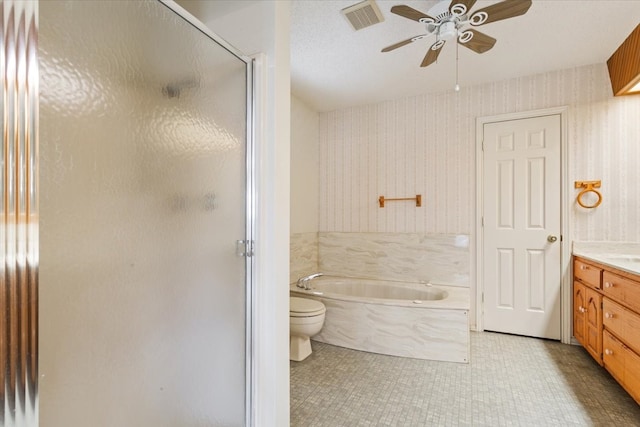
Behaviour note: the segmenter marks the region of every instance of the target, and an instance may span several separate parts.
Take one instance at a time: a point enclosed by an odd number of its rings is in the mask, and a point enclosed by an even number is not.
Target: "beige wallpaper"
[[[319,227],[321,232],[374,232],[470,234],[474,220],[475,198],[475,121],[478,117],[568,105],[569,109],[569,177],[570,181],[601,179],[604,202],[592,212],[574,206],[570,215],[574,240],[640,241],[640,167],[640,95],[618,98],[612,97],[606,65],[597,64],[466,88],[457,93],[452,91],[411,97],[320,114],[320,208]],[[377,197],[406,197],[422,193],[423,207],[417,208],[409,202],[390,203],[383,209],[378,208]]]

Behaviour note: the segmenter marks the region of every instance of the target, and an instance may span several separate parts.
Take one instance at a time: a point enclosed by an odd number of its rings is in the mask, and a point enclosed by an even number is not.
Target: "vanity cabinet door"
[[[585,346],[585,313],[587,302],[586,291],[586,287],[582,284],[580,282],[574,281],[573,292],[573,332],[574,336],[579,343]]]
[[[586,288],[586,306],[584,323],[585,321],[585,341],[584,345],[587,350],[598,363],[602,366],[602,296],[597,292],[589,288]]]

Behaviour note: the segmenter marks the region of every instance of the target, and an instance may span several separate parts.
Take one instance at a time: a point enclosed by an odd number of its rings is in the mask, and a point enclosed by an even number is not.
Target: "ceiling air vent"
[[[384,19],[380,10],[373,0],[366,0],[341,10],[342,12],[356,31],[372,25],[382,22]]]

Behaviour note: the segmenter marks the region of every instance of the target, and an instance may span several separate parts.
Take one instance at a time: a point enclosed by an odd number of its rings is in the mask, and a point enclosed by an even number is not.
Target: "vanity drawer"
[[[604,295],[610,297],[618,302],[623,304],[634,311],[640,312],[640,283],[630,279],[605,271],[604,270],[603,277],[603,288],[602,288]]]
[[[603,357],[604,365],[607,370],[623,387],[634,399],[636,402],[640,403],[640,356],[627,347],[605,330],[603,334]]]
[[[624,387],[633,398],[637,402],[640,404],[640,356],[628,349],[627,352],[625,362],[625,380]]]
[[[625,344],[636,352],[640,353],[640,316],[609,299],[605,297],[603,300],[603,326],[623,341]]]
[[[589,286],[597,289],[601,289],[601,275],[603,270],[599,268],[589,264],[577,259],[574,259],[574,276],[583,283]]]
[[[603,362],[605,367],[618,382],[623,382],[624,378],[625,364],[625,349],[623,344],[607,331],[603,331]]]

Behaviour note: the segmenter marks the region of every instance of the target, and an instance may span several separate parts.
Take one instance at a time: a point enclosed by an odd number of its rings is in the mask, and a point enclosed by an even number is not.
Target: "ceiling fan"
[[[436,40],[430,47],[420,66],[425,67],[435,62],[446,42],[456,37],[458,44],[468,48],[477,53],[483,53],[491,49],[496,44],[496,39],[474,29],[470,28],[526,14],[532,4],[532,0],[506,0],[472,12],[470,10],[477,0],[440,0],[426,14],[403,4],[391,7],[391,13],[425,24],[427,32],[384,48],[381,52],[388,52],[432,35],[436,35]]]

